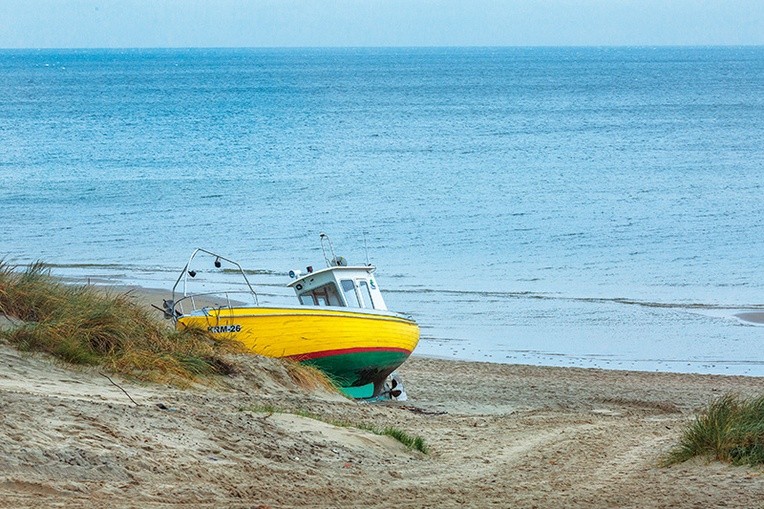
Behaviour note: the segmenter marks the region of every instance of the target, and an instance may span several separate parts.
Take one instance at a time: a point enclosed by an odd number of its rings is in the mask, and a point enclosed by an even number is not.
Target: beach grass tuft
[[[339,392],[339,388],[325,372],[313,366],[307,364],[303,364],[289,359],[285,359],[284,364],[287,372],[291,380],[300,387],[308,390],[323,389],[332,392]]]
[[[668,452],[662,462],[664,466],[680,463],[695,457],[701,457],[739,465],[748,465],[752,466],[764,464],[764,395],[753,398],[745,399],[733,394],[727,394],[711,402],[685,429],[678,445]]]
[[[112,294],[92,286],[66,285],[52,277],[44,264],[38,262],[20,271],[0,260],[0,313],[22,321],[20,326],[0,331],[1,336],[22,350],[46,352],[69,363],[97,366],[146,380],[184,385],[200,376],[231,373],[234,369],[221,355],[236,349],[232,342],[215,341],[206,331],[192,328],[179,331],[169,328],[132,300],[129,293]]]
[[[419,436],[414,436],[396,427],[388,426],[383,429],[379,434],[389,436],[397,440],[410,449],[417,450],[425,454],[427,454],[429,450],[423,438]]]

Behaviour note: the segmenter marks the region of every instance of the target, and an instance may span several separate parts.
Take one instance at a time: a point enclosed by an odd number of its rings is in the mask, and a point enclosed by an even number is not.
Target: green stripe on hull
[[[343,387],[360,386],[375,382],[386,377],[408,358],[408,354],[400,351],[371,351],[367,352],[353,352],[306,360],[302,363],[313,366],[327,373],[338,386]]]

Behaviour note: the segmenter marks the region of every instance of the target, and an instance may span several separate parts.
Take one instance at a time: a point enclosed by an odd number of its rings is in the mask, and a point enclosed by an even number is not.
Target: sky
[[[0,0],[0,48],[117,48],[140,47],[338,47],[433,46],[549,46],[764,45],[764,0],[367,0]]]

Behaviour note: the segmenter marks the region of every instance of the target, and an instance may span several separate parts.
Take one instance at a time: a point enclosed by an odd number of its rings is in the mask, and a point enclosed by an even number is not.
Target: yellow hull
[[[291,308],[250,307],[209,309],[182,316],[178,319],[178,325],[204,328],[216,336],[241,342],[248,350],[261,355],[272,357],[285,357],[313,364],[323,369],[341,385],[354,386],[372,383],[377,384],[405,360],[418,344],[419,330],[416,322],[393,313],[353,311],[303,306]]]

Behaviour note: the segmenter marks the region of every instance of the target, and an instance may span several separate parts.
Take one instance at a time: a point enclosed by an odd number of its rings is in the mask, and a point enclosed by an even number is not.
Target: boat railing
[[[172,295],[171,300],[164,302],[164,308],[165,314],[174,319],[183,314],[182,303],[184,301],[190,302],[193,309],[199,309],[196,304],[196,300],[204,296],[225,296],[227,303],[225,307],[232,307],[233,302],[228,295],[231,294],[246,294],[251,297],[255,305],[259,304],[257,295],[241,265],[235,261],[213,252],[200,248],[196,248],[193,252],[174,285],[172,289]],[[240,291],[224,291],[200,293],[189,293],[188,288],[189,277],[195,279],[197,272],[191,266],[193,261],[199,253],[214,257],[214,264],[215,268],[222,268],[222,261],[232,265],[237,269],[245,284],[248,290]],[[180,292],[178,288],[182,281],[182,296],[177,296]]]
[[[172,301],[171,314],[176,317],[186,314],[184,307],[184,303],[190,304],[190,312],[201,309],[232,309],[241,306],[245,306],[254,302],[249,303],[244,299],[236,299],[236,295],[245,297],[253,295],[248,291],[210,291],[212,292],[196,293],[187,295],[180,298],[176,301]],[[234,298],[230,298],[233,294]]]

